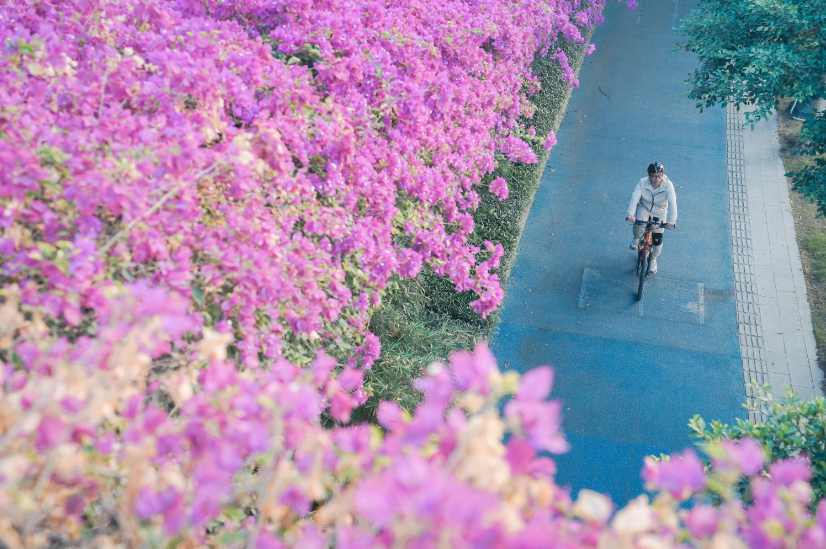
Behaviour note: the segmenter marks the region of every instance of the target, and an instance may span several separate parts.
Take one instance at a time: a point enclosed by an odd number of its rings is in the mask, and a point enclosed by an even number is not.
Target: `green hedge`
[[[483,321],[468,305],[477,297],[472,292],[458,293],[450,282],[425,269],[416,279],[395,279],[391,281],[381,307],[372,317],[370,328],[382,341],[382,357],[366,376],[365,385],[373,396],[355,416],[357,420],[372,420],[376,404],[383,400],[394,400],[411,412],[420,399],[419,394],[411,388],[411,381],[419,377],[423,369],[436,360],[445,360],[453,350],[472,348],[477,341],[490,339],[499,319],[498,311]],[[521,164],[499,158],[496,172],[487,176],[480,184],[481,203],[474,215],[475,230],[471,238],[474,244],[480,245],[486,240],[502,244],[505,252],[498,274],[505,289],[517,251],[520,237],[549,155],[543,145],[544,139],[538,139],[532,145],[539,160],[538,164]],[[547,136],[548,132],[559,128],[572,91],[561,75],[559,64],[549,56],[537,57],[533,63],[533,69],[543,87],[531,98],[537,110],[529,125],[534,126],[537,136]],[[585,55],[582,45],[562,39],[559,44],[567,55],[571,66],[578,73]],[[490,182],[497,176],[505,177],[510,189],[509,197],[502,202],[487,190]]]

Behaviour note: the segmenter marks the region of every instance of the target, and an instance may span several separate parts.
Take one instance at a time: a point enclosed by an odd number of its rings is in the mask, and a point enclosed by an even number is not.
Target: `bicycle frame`
[[[645,225],[645,232],[641,236],[638,245],[638,256],[637,275],[640,275],[640,266],[650,254],[653,247],[653,237],[652,228],[665,228],[666,224],[660,223],[658,217],[654,217],[653,220],[645,221],[636,221],[634,225]],[[646,275],[647,277],[650,265],[646,265]]]
[[[653,246],[653,237],[652,228],[668,228],[667,224],[661,223],[658,217],[654,217],[647,221],[635,221],[634,225],[645,225],[645,231],[639,240],[638,247],[638,258],[636,274],[639,278],[639,284],[637,294],[637,300],[640,301],[643,296],[645,281],[649,277],[651,262],[649,259]]]

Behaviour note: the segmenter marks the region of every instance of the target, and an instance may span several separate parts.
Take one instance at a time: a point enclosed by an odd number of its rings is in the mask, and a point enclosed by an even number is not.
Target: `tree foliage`
[[[679,47],[698,55],[700,66],[687,81],[690,87],[688,94],[701,110],[716,105],[755,106],[746,116],[747,123],[753,124],[776,110],[778,97],[787,96],[805,102],[826,97],[826,9],[822,0],[701,0],[698,7],[683,23],[678,31],[689,39]],[[815,155],[815,162],[794,175],[795,188],[818,203],[820,211],[826,213],[826,159],[821,157],[826,151],[826,119],[813,113],[803,126],[801,147],[795,153]]]

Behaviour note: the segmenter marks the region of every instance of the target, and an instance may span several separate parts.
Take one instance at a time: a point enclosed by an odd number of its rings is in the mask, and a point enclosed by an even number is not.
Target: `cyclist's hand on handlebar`
[[[669,228],[673,228],[676,226],[676,222],[674,221],[668,221],[666,225]]]
[[[626,218],[626,220],[633,223],[634,222],[636,222],[636,220],[635,216],[631,215],[628,215]]]

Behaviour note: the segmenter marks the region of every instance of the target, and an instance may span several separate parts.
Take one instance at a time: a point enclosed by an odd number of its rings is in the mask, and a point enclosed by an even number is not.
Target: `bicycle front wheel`
[[[637,296],[637,301],[641,300],[643,295],[645,282],[648,269],[647,263],[651,262],[650,261],[648,254],[644,254],[639,262],[638,266],[639,282]]]
[[[636,275],[638,275],[645,269],[643,269],[645,265],[645,257],[644,252],[645,251],[642,250],[638,251],[638,259],[636,271]]]

